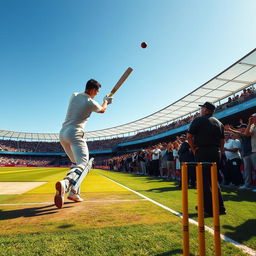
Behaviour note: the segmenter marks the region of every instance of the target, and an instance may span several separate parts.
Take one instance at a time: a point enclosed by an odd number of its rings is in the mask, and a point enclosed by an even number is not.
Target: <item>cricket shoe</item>
[[[83,199],[78,195],[80,194],[72,194],[67,197],[68,199],[73,201],[76,202],[81,202],[85,200]]]
[[[63,180],[59,181],[55,184],[56,191],[56,194],[54,198],[54,202],[56,207],[58,208],[62,208],[62,207],[64,203],[65,188],[66,184],[65,186],[65,181]]]

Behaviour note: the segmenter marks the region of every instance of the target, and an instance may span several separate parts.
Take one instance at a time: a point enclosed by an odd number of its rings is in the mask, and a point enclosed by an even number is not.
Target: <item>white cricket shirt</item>
[[[158,148],[155,149],[151,152],[153,152],[152,156],[152,160],[158,160],[160,157],[161,150]]]
[[[84,129],[84,127],[86,123],[92,112],[98,112],[102,110],[102,106],[97,102],[95,100],[91,99],[89,95],[85,93],[73,93],[70,100],[65,120],[62,127],[65,127],[69,125],[72,125],[78,128]]]
[[[235,148],[239,149],[241,148],[241,144],[239,140],[227,139],[229,140],[224,143],[224,148],[231,149]],[[229,160],[231,160],[237,158],[241,158],[241,154],[240,154],[239,150],[236,152],[225,151],[226,158]]]

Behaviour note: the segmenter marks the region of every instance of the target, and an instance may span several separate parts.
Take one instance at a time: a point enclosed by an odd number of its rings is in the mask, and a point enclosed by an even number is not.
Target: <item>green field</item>
[[[5,195],[0,195],[0,255],[53,255],[89,255],[94,256],[115,255],[132,255],[137,256],[142,255],[157,256],[182,255],[182,230],[181,219],[164,209],[132,192],[112,181],[113,180],[130,188],[176,211],[181,213],[181,192],[175,183],[158,178],[146,177],[122,173],[99,170],[94,170],[89,173],[82,185],[82,197],[86,200],[81,203],[74,203],[67,201],[62,209],[58,209],[53,205],[54,187],[55,182],[63,177],[68,169],[62,168],[0,168],[0,181],[17,182],[18,187],[21,181],[43,181],[48,182],[23,194]],[[255,218],[256,208],[256,194],[249,191],[238,191],[227,188],[223,193],[228,215],[221,216],[221,233],[256,251],[256,222]],[[222,241],[222,255],[242,256],[247,254],[231,244]],[[198,255],[197,227],[190,224],[190,243],[191,255]],[[195,208],[196,203],[196,193],[195,189],[189,189],[189,204],[190,218],[197,219]],[[213,237],[210,233],[206,232],[206,241],[207,255],[214,256]],[[206,218],[204,223],[212,228],[212,218]]]

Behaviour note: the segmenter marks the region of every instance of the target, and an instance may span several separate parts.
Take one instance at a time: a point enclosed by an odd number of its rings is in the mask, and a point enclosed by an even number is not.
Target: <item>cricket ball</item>
[[[142,48],[146,48],[147,47],[147,43],[146,42],[142,42],[141,45]]]

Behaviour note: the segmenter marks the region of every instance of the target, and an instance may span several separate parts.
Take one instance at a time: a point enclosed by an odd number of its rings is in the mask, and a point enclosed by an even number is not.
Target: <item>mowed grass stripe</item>
[[[44,168],[40,167],[36,168],[30,167],[25,168],[21,167],[14,167],[10,168],[2,167],[0,170],[0,181],[2,182],[7,181],[11,182],[26,181],[48,181],[48,183],[41,186],[37,188],[31,190],[26,193],[54,193],[55,189],[54,185],[56,181],[64,178],[69,168]],[[87,176],[81,186],[81,192],[100,192],[121,191],[126,191],[125,189],[95,173],[95,172],[91,171]]]
[[[57,179],[63,176],[63,173],[66,173],[68,169],[66,168],[50,168],[36,167],[38,168],[30,167],[25,167],[27,168],[19,167],[14,167],[10,168],[2,167],[0,169],[0,181],[29,181],[50,181],[56,179]]]
[[[54,168],[37,167],[4,167],[4,169],[0,169],[0,175],[4,174],[8,174],[8,175],[16,173],[20,173],[20,172],[24,173],[29,172],[36,172],[34,171],[41,172],[45,172],[49,170],[54,170]],[[67,168],[62,168],[65,169]],[[20,169],[17,169],[18,168]]]
[[[96,173],[92,171],[91,171],[83,182],[81,186],[81,193],[93,193],[98,192],[96,193],[113,192],[126,192],[127,190]],[[62,179],[64,178],[66,174],[66,170],[65,170],[58,174],[54,174],[47,176],[48,181],[49,182],[41,186],[31,190],[27,193],[33,194],[48,193],[55,193],[55,184],[57,180]]]

